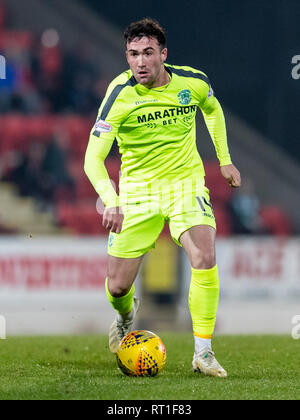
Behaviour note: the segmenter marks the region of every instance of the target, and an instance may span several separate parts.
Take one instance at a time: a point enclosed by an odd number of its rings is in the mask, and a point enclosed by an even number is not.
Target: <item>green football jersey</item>
[[[204,177],[204,171],[203,164],[196,145],[196,125],[195,118],[198,107],[200,108],[215,146],[218,157],[221,165],[226,165],[231,163],[227,142],[224,116],[220,105],[214,94],[208,78],[205,74],[198,70],[185,66],[173,66],[166,64],[165,66],[170,78],[168,85],[149,89],[136,81],[130,70],[126,71],[113,80],[109,87],[99,110],[97,121],[91,131],[89,144],[86,156],[85,169],[91,181],[106,205],[111,204],[109,186],[104,191],[100,182],[107,176],[103,174],[103,169],[98,161],[105,158],[115,138],[117,139],[120,153],[122,157],[120,188],[127,183],[148,183],[154,180],[164,179],[171,183],[190,177]]]

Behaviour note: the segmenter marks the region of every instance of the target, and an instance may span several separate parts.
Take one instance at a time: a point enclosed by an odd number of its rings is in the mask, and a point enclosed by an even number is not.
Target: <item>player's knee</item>
[[[208,269],[213,268],[216,264],[216,255],[214,250],[203,250],[196,248],[192,255],[192,259],[191,264],[193,268],[198,269]]]
[[[128,287],[124,284],[123,284],[121,280],[109,278],[108,284],[108,288],[111,295],[111,296],[116,297],[120,297],[124,296],[129,292]]]

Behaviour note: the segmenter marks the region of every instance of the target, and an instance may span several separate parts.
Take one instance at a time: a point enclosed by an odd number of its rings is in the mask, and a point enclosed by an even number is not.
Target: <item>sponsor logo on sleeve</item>
[[[112,127],[108,122],[104,121],[99,118],[96,122],[94,126],[94,133],[92,134],[99,136],[101,132],[102,133],[107,133],[112,131]]]
[[[210,87],[208,94],[208,98],[209,98],[214,95],[214,92],[211,86]]]

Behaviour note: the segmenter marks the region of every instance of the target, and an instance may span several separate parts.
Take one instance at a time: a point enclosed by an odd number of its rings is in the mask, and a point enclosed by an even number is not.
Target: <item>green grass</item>
[[[123,375],[117,366],[115,358],[108,349],[106,336],[38,337],[18,337],[0,341],[0,400],[74,399],[79,400],[87,399],[112,400],[167,400],[244,399],[300,399],[300,340],[294,340],[288,336],[216,336],[213,342],[216,355],[221,364],[225,367],[229,375],[227,379],[214,378],[192,373],[191,362],[193,350],[193,339],[191,334],[160,333],[167,350],[167,362],[163,371],[155,378],[131,378]]]

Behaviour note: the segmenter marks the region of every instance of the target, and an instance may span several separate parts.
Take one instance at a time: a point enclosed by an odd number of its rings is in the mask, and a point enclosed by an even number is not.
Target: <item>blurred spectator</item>
[[[98,89],[106,83],[101,80],[101,76],[94,66],[95,58],[89,44],[83,43],[71,49],[64,48],[60,41],[59,33],[54,29],[48,28],[39,37],[31,32],[19,31],[6,31],[0,32],[0,53],[6,58],[6,79],[0,79],[0,113],[15,112],[29,114],[62,113],[60,112],[78,113],[84,116],[94,115],[100,104],[102,99]],[[2,16],[0,0],[0,29],[4,22],[4,11]]]
[[[47,145],[41,167],[42,182],[44,195],[44,199],[51,202],[55,200],[57,191],[59,190],[64,192],[68,200],[76,200],[76,188],[75,181],[68,172],[68,158],[69,154],[68,145],[68,134],[61,130],[58,130],[52,139]]]
[[[73,179],[69,174],[67,168],[67,151],[64,145],[64,140],[58,135],[48,142],[44,142],[34,141],[29,147],[28,153],[23,155],[22,153],[16,151],[15,158],[15,165],[4,178],[5,181],[9,181],[14,183],[18,186],[20,194],[24,196],[30,196],[34,198],[41,210],[51,209],[54,204],[56,191],[61,188],[66,188],[68,192],[68,197],[75,200],[75,184]]]
[[[3,0],[0,0],[0,30],[3,30],[7,22],[7,17],[8,13],[7,9],[6,4]]]
[[[15,61],[15,56],[12,51],[6,49],[3,53],[6,61],[6,78],[0,80],[0,112],[7,112],[12,110],[11,101],[12,96],[17,89],[18,85],[18,75],[19,77],[17,64]]]
[[[41,41],[39,46],[38,63],[39,70],[37,76],[36,82],[37,81],[39,90],[47,102],[48,111],[53,112],[61,112],[64,107],[64,97],[61,93],[63,85],[62,75],[63,65],[63,52],[59,40],[59,34],[53,29],[48,29],[42,34]]]
[[[6,79],[0,81],[0,110],[2,113],[13,112],[17,112],[29,114],[41,112],[41,96],[33,82],[31,71],[31,58],[28,50],[23,48],[16,43],[10,43],[4,50],[4,54],[6,61]]]
[[[40,170],[41,166],[44,156],[45,151],[43,143],[33,142],[30,146],[27,154],[22,154],[20,151],[16,153],[15,157],[15,166],[10,170],[9,174],[4,177],[4,180],[13,182],[18,186],[20,194],[24,196],[31,196],[37,199],[41,198],[40,197]]]
[[[258,198],[255,193],[254,186],[252,182],[249,178],[244,178],[241,187],[235,191],[231,200],[230,207],[232,213],[233,221],[233,232],[236,234],[261,234],[266,233],[261,221],[260,212],[260,203]]]
[[[64,57],[63,76],[63,94],[66,99],[66,106],[70,112],[70,110],[84,115],[88,115],[94,112],[99,107],[101,100],[98,93],[99,79],[100,77],[93,64],[94,58],[88,44],[84,43],[84,44],[75,46],[77,47],[68,51],[67,51]]]

